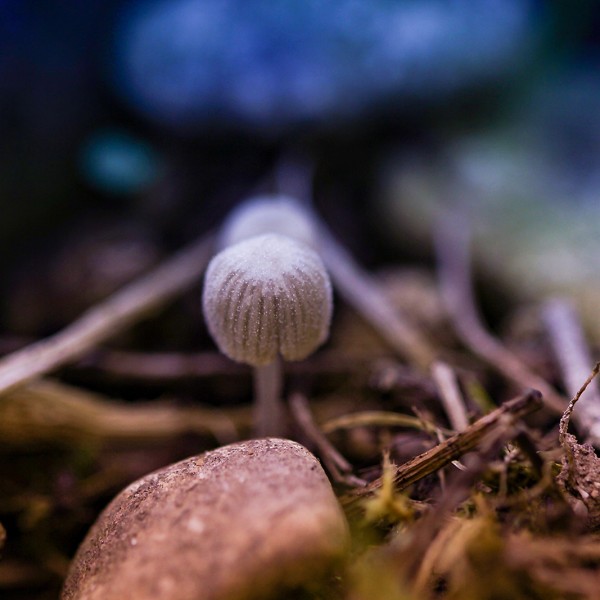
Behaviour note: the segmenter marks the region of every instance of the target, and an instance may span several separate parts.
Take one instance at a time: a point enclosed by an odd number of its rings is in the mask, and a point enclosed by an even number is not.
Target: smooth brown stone
[[[348,539],[347,524],[327,478],[316,458],[298,443],[280,439],[259,439],[233,444],[187,459],[146,476],[126,488],[107,507],[90,531],[73,560],[62,594],[62,600],[116,600],[125,599],[208,600],[266,598],[275,590],[302,585],[326,573],[345,550]]]

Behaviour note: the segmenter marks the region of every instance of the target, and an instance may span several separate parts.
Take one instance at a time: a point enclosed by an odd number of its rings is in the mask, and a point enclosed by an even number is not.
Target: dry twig
[[[465,344],[493,368],[522,388],[534,388],[540,390],[548,406],[561,415],[567,403],[546,380],[533,372],[486,329],[479,314],[474,297],[471,278],[469,244],[470,233],[467,220],[463,215],[446,213],[440,220],[435,239],[441,292],[448,312],[457,333]]]
[[[404,489],[422,478],[435,472],[477,447],[488,434],[498,428],[504,428],[541,407],[543,403],[541,394],[535,390],[530,391],[505,403],[495,410],[481,418],[461,432],[449,438],[436,446],[401,465],[397,468],[394,480],[398,490]],[[348,506],[355,505],[359,499],[369,495],[381,487],[381,479],[378,478],[363,488],[354,491],[343,498],[343,503]]]
[[[147,383],[162,382],[176,383],[184,379],[221,376],[252,375],[249,366],[234,362],[219,352],[184,353],[180,352],[138,352],[100,348],[74,365],[74,367],[99,372],[111,378],[143,381]],[[300,362],[286,362],[283,366],[285,372],[293,374],[322,373],[348,373],[364,365],[364,360],[341,356],[337,353],[324,351]]]
[[[202,238],[158,266],[149,273],[139,278],[88,310],[79,318],[57,333],[4,357],[0,361],[0,395],[27,382],[79,358],[98,344],[155,311],[176,295],[182,292],[199,279],[211,256],[213,245],[213,237],[209,235]]]
[[[572,398],[578,395],[581,381],[585,380],[592,368],[593,362],[580,321],[574,308],[567,300],[555,299],[546,303],[543,308],[543,316],[554,353],[558,362],[564,384],[568,394]],[[597,385],[591,385],[587,391],[586,397],[578,403],[578,411],[573,414],[573,418],[578,429],[595,447],[600,447],[600,392]]]
[[[335,286],[341,295],[365,320],[371,324],[392,349],[421,369],[427,370],[435,358],[436,352],[418,328],[397,309],[392,304],[377,281],[358,266],[352,257],[335,239],[325,226],[320,225],[320,251]]]
[[[326,437],[316,424],[314,420],[306,397],[302,394],[298,392],[294,392],[289,399],[289,404],[292,416],[300,427],[307,438],[317,447],[320,456],[329,472],[336,481],[354,486],[361,486],[366,483],[352,474],[352,466],[338,451]]]
[[[462,431],[468,426],[469,422],[467,413],[454,370],[447,363],[440,361],[436,361],[432,367],[432,376],[436,384],[443,406],[452,428],[456,431]]]

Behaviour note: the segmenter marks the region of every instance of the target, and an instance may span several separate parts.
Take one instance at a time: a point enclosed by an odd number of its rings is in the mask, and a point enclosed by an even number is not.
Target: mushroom
[[[253,236],[270,232],[284,234],[308,245],[316,251],[322,259],[337,292],[350,305],[369,323],[373,326],[392,349],[422,370],[428,371],[438,354],[418,328],[393,305],[379,282],[357,264],[351,255],[336,239],[307,202],[301,202],[285,194],[273,194],[250,198],[234,209],[223,225],[219,238],[221,248]]]
[[[257,436],[281,435],[284,422],[280,397],[282,385],[281,357],[289,361],[303,360],[328,338],[332,311],[332,289],[328,274],[319,255],[306,244],[279,233],[268,233],[251,237],[225,248],[212,259],[206,272],[203,295],[203,309],[208,329],[221,351],[232,359],[253,366],[255,378],[255,428]]]
[[[348,252],[339,244],[308,205],[286,195],[277,194],[254,197],[240,204],[225,221],[219,236],[219,245],[224,249],[213,260],[206,273],[203,304],[205,317],[210,332],[222,352],[234,360],[255,366],[255,433],[262,435],[281,435],[283,427],[282,405],[279,400],[282,386],[280,354],[287,360],[301,360],[314,351],[328,336],[332,305],[329,274],[341,296],[361,314],[397,352],[427,371],[435,357],[435,352],[417,328],[394,307],[377,281],[359,267]]]
[[[306,244],[315,250],[319,247],[316,218],[303,203],[290,196],[279,194],[272,194],[253,197],[237,206],[230,214],[223,225],[219,237],[219,243],[221,247],[226,247],[248,238],[266,233],[276,233],[288,236]]]

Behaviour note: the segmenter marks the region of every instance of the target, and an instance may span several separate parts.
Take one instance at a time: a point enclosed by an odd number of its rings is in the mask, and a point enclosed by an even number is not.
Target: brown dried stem
[[[404,489],[419,480],[439,470],[478,446],[484,438],[497,428],[505,428],[511,425],[516,421],[540,408],[543,404],[540,392],[536,390],[532,390],[505,403],[495,410],[481,418],[461,432],[447,439],[436,446],[401,465],[397,468],[394,480],[398,490]],[[343,503],[347,506],[355,505],[358,500],[373,493],[381,487],[381,477],[362,488],[354,491],[343,498]]]
[[[559,428],[559,440],[564,449],[568,451],[567,436],[569,422],[575,406],[578,401],[589,385],[600,372],[600,362],[597,362],[592,371],[575,395],[570,401],[560,421]]]

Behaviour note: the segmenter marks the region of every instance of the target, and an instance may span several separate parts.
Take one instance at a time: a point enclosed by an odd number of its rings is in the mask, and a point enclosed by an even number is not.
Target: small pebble
[[[310,584],[327,573],[344,552],[348,542],[347,524],[327,478],[316,458],[296,442],[279,439],[260,439],[233,444],[179,462],[144,477],[123,490],[103,512],[80,547],[72,563],[62,594],[62,600],[84,600],[121,598],[183,600],[201,600],[266,598],[277,592]]]

